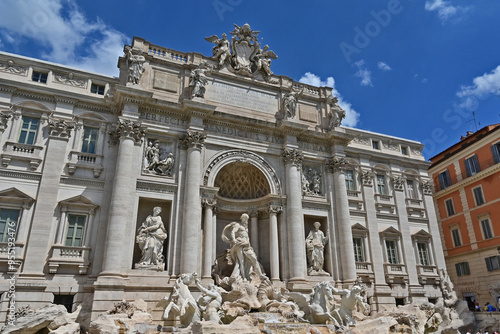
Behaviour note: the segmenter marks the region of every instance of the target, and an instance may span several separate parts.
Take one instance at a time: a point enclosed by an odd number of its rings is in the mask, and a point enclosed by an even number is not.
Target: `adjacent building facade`
[[[30,304],[33,308],[51,302],[83,307],[85,316],[94,318],[120,300],[144,299],[155,320],[161,323],[163,310],[157,308],[158,301],[170,294],[177,275],[196,271],[205,281],[211,280],[214,261],[229,246],[220,237],[225,226],[248,212],[250,241],[266,275],[276,284],[307,293],[316,282],[330,280],[341,286],[351,286],[355,281],[365,283],[367,301],[375,311],[381,306],[441,298],[439,270],[446,268],[432,196],[432,183],[418,142],[340,126],[343,115],[330,88],[309,86],[271,73],[270,62],[278,57],[265,46],[262,50],[254,37],[259,34],[246,25],[232,32],[231,50],[227,38],[206,38],[215,45],[213,57],[179,52],[136,38],[118,61],[119,79],[0,52],[0,211],[0,293],[0,322],[6,315],[13,288],[17,307]],[[158,206],[166,233],[161,254],[153,264],[145,261],[138,230]],[[307,256],[306,237],[318,222],[325,237],[323,269],[312,268]]]
[[[432,158],[429,173],[433,179],[436,192],[434,196],[438,212],[444,250],[449,274],[460,297],[472,302],[477,300],[482,307],[487,302],[494,305],[498,303],[500,292],[500,194],[498,190],[500,186],[500,123],[485,127],[474,133],[470,132],[457,143]]]

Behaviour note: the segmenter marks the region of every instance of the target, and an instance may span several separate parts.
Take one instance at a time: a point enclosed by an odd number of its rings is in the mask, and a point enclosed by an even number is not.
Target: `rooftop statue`
[[[271,60],[279,58],[267,45],[261,48],[258,39],[258,35],[261,31],[255,31],[251,29],[250,25],[247,23],[242,26],[234,25],[235,29],[229,33],[232,35],[230,42],[227,38],[227,34],[223,34],[221,39],[216,34],[204,39],[215,44],[212,50],[212,58],[217,61],[219,70],[225,65],[232,72],[248,76],[256,77],[260,74],[265,81],[271,82],[271,77],[273,73],[270,69]]]
[[[331,115],[329,126],[329,130],[331,130],[336,127],[340,127],[342,120],[346,117],[346,113],[338,104],[338,99],[335,97],[330,97],[330,101]]]
[[[144,62],[146,61],[145,57],[139,54],[135,54],[130,46],[125,47],[126,58],[126,62],[128,70],[128,76],[127,81],[133,84],[138,84],[141,78],[144,71]]]

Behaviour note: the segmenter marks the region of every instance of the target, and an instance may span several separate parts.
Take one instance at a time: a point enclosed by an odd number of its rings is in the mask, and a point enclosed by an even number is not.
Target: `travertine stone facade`
[[[445,268],[431,193],[422,190],[429,179],[421,143],[337,125],[343,116],[330,87],[312,87],[272,73],[269,66],[275,54],[256,47],[258,57],[252,60],[237,54],[215,52],[213,57],[170,50],[136,37],[119,60],[120,78],[114,78],[0,52],[0,145],[0,206],[3,221],[15,225],[15,243],[8,244],[8,233],[0,242],[0,271],[6,273],[0,281],[0,291],[8,291],[10,274],[16,271],[16,305],[37,307],[48,302],[65,300],[72,306],[81,305],[92,318],[112,307],[114,301],[144,299],[155,320],[161,323],[163,309],[155,307],[160,299],[169,295],[179,274],[197,272],[204,281],[211,280],[211,265],[228,246],[220,237],[224,227],[248,212],[250,240],[266,275],[276,284],[307,293],[319,281],[328,280],[339,287],[347,287],[358,281],[367,285],[366,298],[374,311],[384,304],[406,303],[440,296],[438,269]],[[161,252],[164,268],[136,266],[142,255],[136,240],[140,226],[157,206],[167,235]],[[324,276],[309,275],[305,239],[317,221],[328,240],[324,246]],[[3,294],[0,306],[0,321],[5,318],[9,301]],[[33,73],[43,73],[45,80],[33,82]],[[8,265],[12,247],[16,265]]]

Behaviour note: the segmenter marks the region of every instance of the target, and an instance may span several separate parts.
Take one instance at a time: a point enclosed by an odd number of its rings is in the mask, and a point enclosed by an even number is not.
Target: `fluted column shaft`
[[[302,154],[296,150],[284,150],[283,157],[285,163],[287,191],[287,208],[286,212],[288,229],[287,228],[288,240],[290,279],[304,279],[306,272],[306,254],[304,244],[305,237],[304,226],[304,221],[302,209],[302,193],[300,173],[300,167],[302,160]]]
[[[188,146],[185,179],[185,191],[183,213],[182,235],[180,249],[181,249],[180,260],[180,274],[184,273],[199,272],[199,264],[200,248],[196,246],[199,245],[201,240],[200,235],[200,226],[202,214],[201,210],[200,189],[201,150],[204,145],[205,135],[193,131],[189,131],[180,139]]]
[[[202,278],[211,278],[211,268],[214,258],[212,258],[213,250],[213,208],[216,203],[216,200],[210,199],[204,199],[203,203],[205,207],[204,214],[204,232],[203,239],[204,237],[203,254],[203,267]]]
[[[110,208],[106,236],[102,268],[103,274],[107,275],[111,274],[116,275],[122,273],[129,264],[125,264],[123,245],[126,235],[133,226],[126,226],[132,224],[133,211],[135,198],[132,191],[136,186],[136,178],[131,176],[135,174],[133,161],[136,161],[138,152],[135,148],[136,145],[140,145],[145,133],[145,129],[141,128],[139,123],[134,123],[128,120],[119,121],[118,127],[110,133],[112,142],[119,143],[116,161],[116,166],[112,192],[110,203]]]
[[[279,281],[280,279],[279,275],[280,271],[279,256],[279,248],[278,227],[278,223],[277,214],[281,211],[281,207],[270,206],[268,210],[269,214],[269,224],[270,256],[271,276],[271,280],[275,281]]]

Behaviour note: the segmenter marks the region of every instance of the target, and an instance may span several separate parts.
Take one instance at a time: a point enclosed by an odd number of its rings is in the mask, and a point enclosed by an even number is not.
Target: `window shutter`
[[[500,161],[500,154],[499,149],[500,143],[499,143],[491,146],[491,150],[493,155],[494,161],[495,163],[499,163]]]
[[[471,159],[473,158],[467,158],[469,159],[465,159],[465,162],[464,160],[466,171],[467,177],[470,177],[472,175],[471,166]]]
[[[480,166],[479,164],[477,155],[475,155],[472,157],[473,165],[474,163],[475,173],[477,173],[481,171]]]

